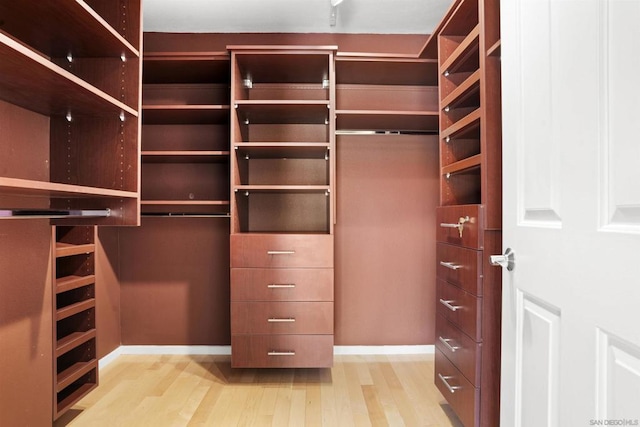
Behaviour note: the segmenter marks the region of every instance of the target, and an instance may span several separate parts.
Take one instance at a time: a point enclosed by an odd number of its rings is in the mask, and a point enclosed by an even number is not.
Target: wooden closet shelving
[[[440,206],[437,210],[437,261],[435,382],[465,427],[478,426],[485,427],[499,425],[501,271],[489,264],[489,255],[501,253],[501,153],[499,4],[498,0],[455,0],[434,33],[424,46],[422,57],[438,57],[440,128]]]
[[[61,4],[28,0],[24,2],[7,2],[0,7],[3,23],[0,35],[0,106],[6,125],[2,143],[8,154],[2,156],[7,165],[0,179],[0,200],[14,208],[97,209],[111,209],[110,217],[78,220],[60,220],[109,225],[134,225],[138,222],[139,112],[141,17],[139,0],[127,0],[115,5],[97,1],[78,1]],[[23,143],[22,138],[29,140],[29,146]]]
[[[53,365],[54,390],[53,401],[53,420],[57,419],[98,384],[98,367],[96,347],[95,293],[95,228],[91,226],[53,226],[52,230],[53,252],[53,281],[54,285],[53,300],[53,346],[54,350]]]
[[[335,147],[334,140],[335,80],[334,64],[335,46],[230,46],[232,70],[231,81],[233,110],[231,116],[231,334],[233,367],[327,367],[333,364],[333,250]]]
[[[156,215],[226,215],[229,211],[228,189],[229,181],[228,173],[229,169],[228,128],[230,107],[229,102],[229,55],[225,52],[163,52],[145,54],[143,65],[142,198],[141,202],[143,214]]]

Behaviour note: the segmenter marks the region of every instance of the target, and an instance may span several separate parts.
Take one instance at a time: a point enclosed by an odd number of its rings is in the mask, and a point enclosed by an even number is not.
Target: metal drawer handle
[[[441,336],[440,335],[439,340],[440,342],[452,352],[454,352],[461,348],[458,346],[452,346],[450,343],[449,345],[449,341],[452,341],[452,339],[446,339]]]
[[[463,308],[463,306],[455,306],[451,304],[451,303],[455,302],[452,300],[448,300],[440,299],[439,302],[443,305],[450,310],[454,312],[461,308]]]
[[[270,351],[266,354],[268,354],[268,356],[295,356],[295,351]]]
[[[295,254],[295,251],[291,250],[271,250],[267,251],[268,256],[269,255],[291,255]]]
[[[296,285],[294,284],[268,284],[267,287],[271,289],[290,288],[295,288]]]
[[[451,386],[448,382],[447,380],[453,378],[452,376],[443,376],[439,373],[438,372],[438,377],[452,394],[457,390],[461,389],[463,387],[459,386]]]
[[[440,265],[452,270],[454,270],[454,271],[459,269],[463,267],[460,265],[455,264],[452,262],[448,262],[442,261],[441,260]]]
[[[464,216],[466,217],[460,217],[457,223],[442,223],[441,222],[440,227],[447,228],[454,228],[458,229],[460,238],[462,238],[464,226],[464,224],[471,221],[469,216]]]
[[[268,318],[267,321],[271,323],[293,323],[296,321],[295,318]]]

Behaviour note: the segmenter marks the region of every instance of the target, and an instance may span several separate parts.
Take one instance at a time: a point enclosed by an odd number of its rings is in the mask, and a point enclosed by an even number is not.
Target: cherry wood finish
[[[231,319],[234,329],[234,334],[333,334],[333,301],[299,301],[295,302],[287,301],[245,301],[239,302],[231,301]]]
[[[55,225],[52,229],[53,279],[54,288],[53,297],[53,379],[53,420],[57,419],[86,394],[98,385],[98,374],[96,340],[97,335],[95,313],[96,301],[95,296],[95,228],[91,226],[64,227]]]
[[[250,268],[333,268],[333,236],[321,234],[315,235],[291,234],[231,234],[231,259],[230,264],[231,268],[245,267]]]
[[[255,368],[314,368],[331,367],[333,363],[333,335],[292,335],[272,334],[270,335],[232,335],[231,341],[232,349],[232,366],[236,368],[250,367]]]
[[[454,312],[440,304],[436,333],[455,336],[476,343],[478,349],[473,370],[468,361],[442,343],[438,344],[435,371],[446,371],[456,379],[460,371],[478,388],[476,398],[467,397],[461,404],[459,390],[446,394],[444,385],[436,383],[466,426],[496,426],[499,421],[501,270],[488,262],[490,255],[501,253],[500,232],[502,220],[500,68],[499,0],[455,0],[433,35],[426,43],[421,56],[438,57],[440,113],[440,207],[437,211],[438,271],[438,295],[455,306],[464,306]],[[457,259],[454,264],[440,265],[441,258]],[[445,224],[455,224],[462,221],[462,235],[457,227],[447,228]],[[468,268],[471,258],[475,272]],[[465,265],[457,270],[446,267]]]
[[[435,342],[435,347],[441,352],[460,370],[467,380],[475,386],[480,386],[481,372],[481,357],[482,345],[476,342],[467,335],[443,316],[437,314],[436,319],[436,329],[438,332]]]
[[[1,160],[0,196],[13,195],[10,208],[24,208],[32,205],[34,196],[40,199],[43,206],[59,209],[111,209],[111,215],[105,218],[56,220],[60,224],[136,225],[138,221],[139,179],[139,141],[141,16],[139,0],[120,0],[107,6],[97,1],[80,1],[54,5],[47,2],[28,1],[0,6],[3,32],[0,36],[0,72],[3,76],[0,85],[0,100],[37,114],[20,113],[22,123],[9,126],[9,133],[3,133],[2,146],[14,147],[21,134],[40,133],[35,138],[48,152],[43,162],[31,159],[32,144]],[[3,166],[6,161],[31,171],[38,166],[42,173],[31,173],[28,178]],[[0,128],[11,119],[3,114],[0,120]],[[42,129],[43,117],[47,127]]]
[[[477,424],[480,416],[480,408],[481,388],[474,387],[464,376],[456,366],[438,349],[435,350],[435,383],[441,393],[449,403],[464,426],[472,426]],[[446,387],[442,378],[453,388],[453,391]],[[499,424],[493,424],[494,426]]]
[[[290,268],[275,269],[265,268],[233,268],[231,272],[231,301],[334,301],[334,274],[332,269],[302,268],[298,269]]]

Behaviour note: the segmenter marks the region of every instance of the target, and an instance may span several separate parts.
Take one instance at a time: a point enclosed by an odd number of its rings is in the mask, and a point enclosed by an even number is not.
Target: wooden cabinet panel
[[[257,368],[306,368],[331,367],[333,362],[333,335],[232,335],[232,354],[231,363],[234,368],[248,367]]]
[[[481,344],[475,342],[454,325],[441,315],[436,315],[436,332],[437,330],[435,345],[462,373],[475,387],[480,385],[481,349]]]
[[[476,341],[481,341],[482,298],[477,297],[461,289],[441,280],[437,280],[436,299],[437,313],[443,316],[459,327],[463,332]]]
[[[334,297],[333,285],[334,281],[334,269],[317,269],[313,268],[305,269],[272,269],[250,268],[233,268],[231,272],[231,301],[333,301]]]
[[[482,296],[482,286],[483,282],[482,265],[482,252],[453,245],[438,243],[436,247],[437,277],[440,279],[456,285],[466,291],[478,296]]]
[[[271,234],[236,234],[231,236],[231,258],[230,263],[232,268],[242,267],[273,268],[303,267],[312,268],[333,268],[333,235]]]
[[[475,249],[483,249],[484,245],[483,239],[484,221],[484,209],[482,205],[460,205],[458,206],[442,206],[436,209],[436,215],[437,225],[436,238],[438,242],[447,243]]]
[[[454,410],[464,426],[472,426],[479,422],[480,402],[480,389],[473,386],[449,360],[436,348],[435,355],[435,384]]]
[[[231,302],[231,334],[333,334],[333,302]]]

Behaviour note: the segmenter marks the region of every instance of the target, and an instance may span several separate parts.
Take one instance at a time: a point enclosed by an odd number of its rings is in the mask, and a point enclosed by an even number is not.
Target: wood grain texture
[[[121,357],[101,371],[101,385],[58,421],[54,426],[91,427],[122,425],[184,426],[239,425],[264,426],[354,426],[358,425],[389,426],[461,427],[459,420],[453,416],[433,382],[433,355],[389,356],[337,356],[333,369],[231,369],[228,356],[149,356],[130,355]]]

